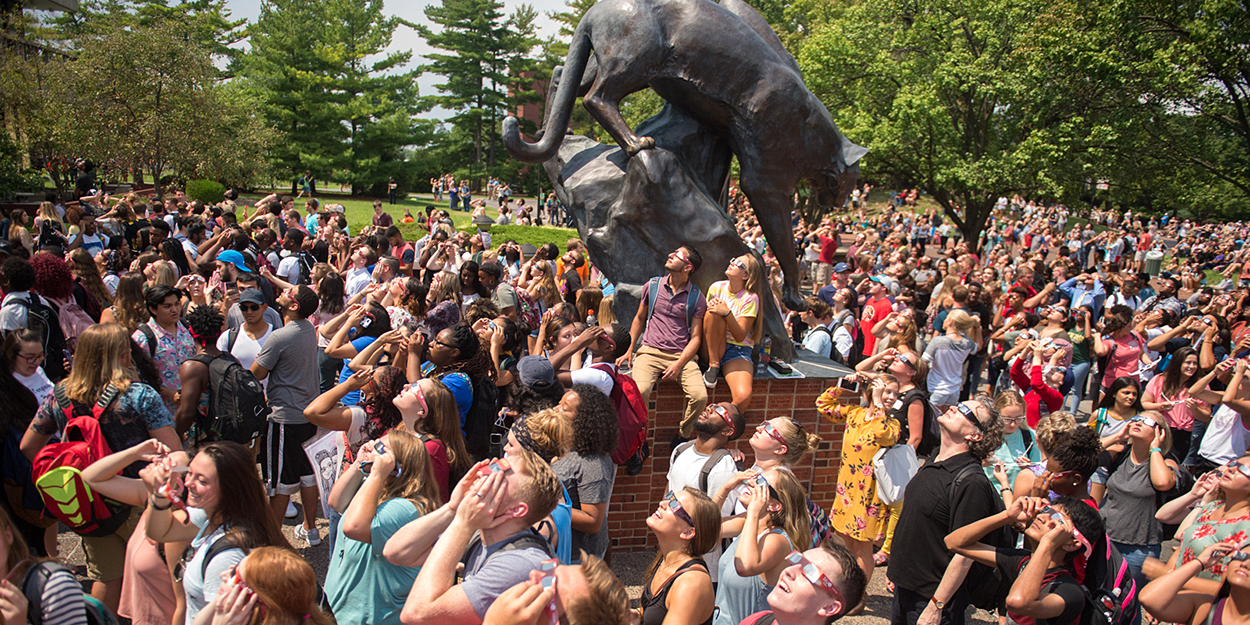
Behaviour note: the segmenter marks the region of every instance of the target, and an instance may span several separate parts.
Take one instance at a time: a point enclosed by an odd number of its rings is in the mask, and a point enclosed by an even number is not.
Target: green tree
[[[519,104],[533,100],[533,82],[544,78],[543,67],[533,59],[533,53],[539,42],[535,36],[534,21],[537,16],[531,5],[522,5],[508,18],[504,17],[502,3],[497,0],[442,0],[441,4],[427,6],[425,11],[428,19],[440,28],[436,30],[418,25],[418,31],[428,44],[440,52],[428,54],[429,64],[424,68],[442,77],[443,82],[436,85],[441,93],[425,98],[429,103],[449,109],[453,114],[449,121],[471,139],[473,147],[472,164],[479,167],[472,176],[494,170],[499,161],[499,126],[507,112]]]
[[[872,150],[864,161],[865,176],[923,189],[940,204],[968,241],[976,243],[997,197],[1019,193],[1034,197],[1054,196],[1085,186],[1127,122],[1121,105],[1134,90],[1130,70],[1110,52],[1116,32],[1099,6],[1071,0],[937,0],[919,6],[907,0],[866,0],[831,15],[805,39],[798,58],[810,88],[827,104],[845,135]]]

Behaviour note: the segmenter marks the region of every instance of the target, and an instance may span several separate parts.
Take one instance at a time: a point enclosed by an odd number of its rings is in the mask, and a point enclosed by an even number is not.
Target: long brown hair
[[[768,515],[769,523],[772,528],[784,530],[795,548],[806,547],[811,543],[810,526],[811,517],[806,505],[806,491],[796,476],[788,470],[780,469],[775,471],[771,484],[779,496],[782,506],[780,510],[770,511]]]
[[[141,272],[125,273],[120,277],[113,302],[114,316],[117,323],[132,333],[140,324],[148,322],[149,314],[144,296],[145,278]]]
[[[387,476],[378,504],[394,499],[406,499],[412,502],[420,514],[424,515],[434,508],[442,499],[436,483],[429,455],[424,443],[417,436],[404,430],[392,429],[387,435],[390,447],[401,470],[400,476]]]
[[[761,339],[763,328],[763,288],[765,281],[765,277],[763,265],[757,256],[749,253],[744,255],[748,259],[746,263],[748,277],[745,282],[745,289],[759,297],[759,303],[757,307],[757,312],[750,331],[753,341],[757,342]]]
[[[720,523],[721,519],[720,508],[703,491],[690,487],[685,487],[682,492],[691,498],[692,504],[686,511],[690,514],[695,532],[694,538],[686,542],[686,554],[692,558],[699,558],[714,549],[720,539]],[[656,557],[648,568],[646,579],[654,577],[666,554],[657,551]]]
[[[211,459],[217,472],[218,488],[221,495],[213,518],[227,528],[227,535],[235,545],[245,550],[265,546],[290,547],[268,506],[264,487],[256,470],[255,456],[240,444],[228,441],[210,443],[200,448],[196,455],[204,454]]]
[[[79,247],[70,253],[71,268],[73,272],[82,282],[87,291],[91,293],[102,305],[111,305],[113,301],[113,296],[108,290],[103,281],[95,262],[90,253]]]
[[[111,382],[121,391],[126,391],[132,379],[137,379],[137,375],[127,363],[130,356],[130,336],[126,329],[116,323],[94,324],[85,330],[78,339],[75,354],[76,366],[72,368],[64,383],[68,396],[72,399],[89,405],[95,403],[104,387]]]
[[[471,459],[466,449],[463,435],[460,429],[459,412],[454,396],[444,384],[436,380],[432,380],[431,390],[424,393],[428,410],[427,415],[418,426],[420,430],[442,441],[447,451],[448,461],[454,473],[466,471],[472,464]]]
[[[317,607],[317,584],[315,572],[305,560],[289,548],[265,546],[254,549],[245,559],[241,574],[243,582],[257,594],[266,610],[255,610],[248,625],[334,625],[334,621]]]

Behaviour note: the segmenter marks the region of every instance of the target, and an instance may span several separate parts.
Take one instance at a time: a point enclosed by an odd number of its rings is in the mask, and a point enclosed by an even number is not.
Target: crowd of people
[[[556,204],[513,205],[503,182],[472,200],[463,181],[430,181],[451,203],[402,216],[411,238],[377,200],[369,225],[352,234],[341,205],[279,195],[207,206],[176,192],[164,200],[94,193],[64,207],[51,196],[33,220],[18,210],[0,224],[0,384],[5,491],[0,513],[0,612],[8,622],[86,623],[94,611],[109,611],[142,625],[329,622],[416,623],[825,623],[864,611],[873,569],[886,566],[894,624],[961,623],[972,604],[1018,623],[1136,622],[1140,606],[1168,623],[1240,617],[1250,516],[1250,412],[1247,226],[1094,212],[1078,227],[1069,208],[1003,198],[978,241],[968,241],[912,193],[892,194],[883,211],[868,215],[869,187],[857,188],[842,213],[792,222],[808,296],[802,312],[783,308],[780,269],[743,195],[731,190],[728,212],[752,252],[710,268],[690,245],[667,251],[662,273],[644,284],[632,319],[616,319],[615,290],[577,239],[533,248],[455,227],[450,210],[474,211],[474,223],[536,223]],[[651,451],[626,435],[631,393],[649,399],[661,380],[675,381],[686,398],[677,436],[653,450],[667,456],[666,493],[646,521],[658,548],[635,607],[610,566],[609,516],[617,473],[638,471]],[[845,429],[836,452],[800,421],[751,409],[757,362],[769,353],[763,313],[780,310],[801,356],[829,358],[855,370],[819,396],[816,412]],[[92,586],[85,596],[70,571],[56,564],[58,519],[80,535]],[[839,453],[839,476],[828,493],[794,475],[817,454]],[[322,578],[295,550],[326,542],[331,560]],[[83,461],[57,491],[48,486],[57,466]],[[1109,617],[1098,592],[1109,587],[1119,604]],[[51,492],[70,492],[73,522]],[[709,391],[722,383],[729,401],[709,404]],[[1181,542],[1165,563],[1161,547],[1174,537]],[[311,452],[325,441],[342,456]],[[53,454],[67,444],[86,455]],[[294,541],[280,530],[295,518]]]

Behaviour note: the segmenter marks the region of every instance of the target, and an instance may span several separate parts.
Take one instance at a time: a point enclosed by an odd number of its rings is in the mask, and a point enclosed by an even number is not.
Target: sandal
[[[874,566],[879,567],[884,566],[888,564],[890,558],[889,554],[882,551],[878,551],[873,555]]]

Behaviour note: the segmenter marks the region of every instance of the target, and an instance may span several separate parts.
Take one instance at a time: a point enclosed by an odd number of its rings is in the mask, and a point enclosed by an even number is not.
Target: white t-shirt
[[[202,535],[203,529],[209,525],[207,514],[200,508],[189,508],[191,522],[201,528],[201,533],[191,543],[191,547],[195,550],[192,559],[184,566],[183,583],[187,601],[185,625],[193,625],[196,615],[214,599],[222,582],[222,575],[245,558],[246,554],[239,548],[228,549],[219,553],[209,563],[205,571],[203,562],[204,558],[214,542],[225,535],[224,527],[219,527],[206,537]]]
[[[1250,431],[1245,426],[1240,414],[1225,404],[1220,406],[1213,414],[1201,442],[1199,453],[1201,457],[1218,465],[1222,465],[1243,455],[1247,448],[1248,435]]]
[[[41,403],[46,397],[52,393],[54,385],[46,375],[41,367],[37,367],[35,373],[30,376],[26,376],[13,372],[13,376],[32,392],[37,400]]]
[[[96,235],[90,235],[78,234],[73,236],[69,242],[72,243],[80,238],[82,239],[81,247],[93,256],[106,249],[109,240],[107,236],[101,234],[97,231]]]
[[[181,242],[183,248],[187,255],[193,260],[198,260],[199,253],[198,252],[198,246],[189,240],[184,238]]]
[[[587,366],[572,372],[570,374],[572,384],[587,384],[595,387],[606,395],[610,395],[614,387],[614,383],[611,376],[596,366]],[[616,366],[609,363],[597,363],[600,364],[606,364],[611,367],[614,372],[616,371]]]
[[[669,492],[677,492],[687,487],[700,489],[700,475],[705,464],[711,455],[699,453],[692,444],[679,455],[674,452],[670,459],[670,468],[667,475]],[[726,455],[709,471],[707,483],[707,493],[712,496],[738,472],[732,457]],[[713,550],[703,556],[713,581],[717,582],[719,558],[722,552],[720,542],[717,540]],[[730,495],[721,507],[721,517],[731,516],[737,501],[736,493]]]
[[[253,339],[245,332],[242,326],[230,331],[224,332],[219,336],[216,347],[223,352],[229,351],[240,363],[245,368],[250,369],[261,349],[272,334],[274,327],[266,322],[266,332],[258,339]],[[229,337],[231,331],[238,331],[238,336],[232,349],[228,349]],[[266,386],[267,379],[262,381],[262,386]]]
[[[282,258],[278,266],[277,277],[291,284],[296,284],[299,276],[299,257],[295,255],[292,255]]]

